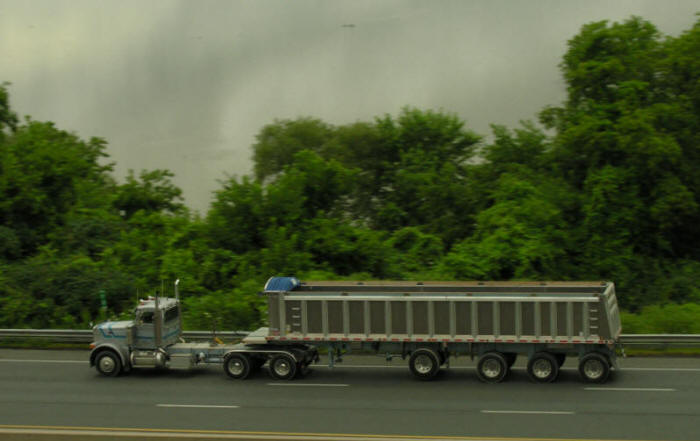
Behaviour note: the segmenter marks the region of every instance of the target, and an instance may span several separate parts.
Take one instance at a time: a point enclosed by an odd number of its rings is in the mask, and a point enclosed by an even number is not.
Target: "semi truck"
[[[228,377],[243,380],[266,365],[270,375],[277,380],[290,380],[304,376],[312,364],[320,362],[322,352],[326,354],[331,368],[347,353],[370,351],[385,356],[388,362],[397,357],[407,361],[410,372],[420,380],[431,380],[444,368],[448,368],[450,359],[459,356],[476,358],[476,375],[486,383],[503,382],[518,356],[527,359],[527,374],[535,382],[553,382],[567,358],[577,360],[578,370],[584,382],[603,383],[617,366],[616,357],[621,331],[620,316],[613,282],[470,282],[302,281],[294,277],[271,277],[259,294],[267,298],[268,326],[253,331],[235,345],[220,342],[188,343],[181,338],[182,327],[180,305],[176,283],[175,298],[150,298],[139,302],[133,320],[101,323],[93,328],[94,341],[91,345],[90,362],[102,375],[115,376],[135,368],[161,368],[188,369],[198,365],[221,364]]]

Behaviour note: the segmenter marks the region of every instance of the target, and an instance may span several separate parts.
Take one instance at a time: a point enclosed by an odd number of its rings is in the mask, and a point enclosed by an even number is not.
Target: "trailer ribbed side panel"
[[[612,283],[557,282],[553,283],[468,283],[350,282],[301,282],[291,290],[267,292],[269,316],[269,340],[389,341],[492,342],[600,343],[617,339],[619,335],[619,313]],[[286,286],[283,282],[276,281],[275,286]]]

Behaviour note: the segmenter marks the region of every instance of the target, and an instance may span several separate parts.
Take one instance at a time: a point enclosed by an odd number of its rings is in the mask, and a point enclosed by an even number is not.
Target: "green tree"
[[[105,141],[96,137],[85,143],[74,135],[58,129],[51,123],[42,123],[29,120],[24,125],[18,126],[13,134],[0,144],[0,224],[4,226],[4,234],[16,238],[19,243],[19,252],[23,257],[34,253],[40,245],[45,244],[50,233],[65,224],[67,215],[75,207],[99,203],[100,198],[95,198],[96,194],[106,195],[111,179],[108,174],[113,166],[100,164],[100,160],[105,157]]]
[[[503,174],[499,180],[497,188],[493,192],[493,205],[478,214],[475,234],[456,245],[440,264],[438,271],[442,277],[461,279],[497,280],[522,279],[560,279],[566,272],[566,227],[560,211],[546,194],[556,192],[556,184],[547,182],[538,186],[531,182],[510,174]]]
[[[7,87],[10,83],[4,82],[0,84],[0,142],[2,142],[4,138],[6,129],[15,130],[18,122],[17,114],[11,110],[9,99],[9,95],[7,91]]]
[[[142,170],[138,178],[135,177],[133,170],[130,170],[124,184],[117,186],[114,207],[121,212],[125,218],[131,218],[137,211],[179,213],[185,209],[182,200],[182,191],[172,183],[173,173],[167,170],[154,170],[150,171]]]
[[[333,127],[317,119],[309,118],[301,118],[294,120],[277,120],[273,123],[264,126],[256,138],[256,142],[253,146],[254,174],[257,180],[262,181],[277,174],[293,162],[295,154],[303,150],[310,150],[319,153],[332,136]]]

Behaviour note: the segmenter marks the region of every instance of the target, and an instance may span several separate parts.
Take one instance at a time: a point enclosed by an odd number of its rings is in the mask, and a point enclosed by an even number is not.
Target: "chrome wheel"
[[[489,352],[480,357],[477,363],[477,374],[480,380],[489,383],[497,383],[503,381],[508,372],[508,366],[503,354],[496,352]]]
[[[288,376],[291,371],[291,364],[287,361],[289,360],[282,359],[278,359],[274,364],[273,368],[276,374],[281,377],[285,377]]]
[[[245,368],[241,360],[237,359],[229,363],[228,368],[229,372],[233,375],[235,376],[239,376],[243,373]]]
[[[541,358],[536,360],[533,364],[532,371],[534,376],[541,379],[545,379],[551,375],[553,370],[553,367],[549,361],[545,359]]]
[[[100,359],[99,363],[99,367],[101,371],[107,374],[113,373],[116,367],[116,365],[114,361],[111,357],[105,356]]]
[[[414,364],[416,371],[421,374],[428,374],[433,367],[433,362],[427,354],[421,354],[416,357]]]
[[[602,354],[593,352],[595,353],[590,353],[581,358],[579,365],[579,371],[584,381],[592,383],[602,383],[606,381],[610,373],[610,364],[608,358]]]
[[[290,355],[284,354],[279,354],[270,360],[269,367],[269,372],[272,377],[279,380],[289,380],[293,379],[297,372],[297,365],[294,359]]]
[[[583,368],[585,376],[589,379],[593,381],[597,380],[597,379],[601,378],[605,371],[605,369],[601,361],[597,359],[589,359],[583,364]]]
[[[499,362],[495,359],[488,359],[483,363],[482,368],[482,372],[486,378],[494,379],[501,375],[502,367]]]
[[[554,381],[558,375],[559,371],[559,366],[557,360],[554,355],[548,352],[538,352],[532,356],[528,363],[527,368],[528,374],[533,381],[541,383]]]
[[[122,365],[120,360],[117,354],[109,350],[104,350],[96,355],[95,362],[96,368],[99,373],[105,376],[113,377],[119,375],[122,369]]]
[[[251,371],[251,363],[248,355],[244,353],[233,353],[226,356],[224,362],[224,370],[227,375],[235,379],[244,379],[248,377]]]
[[[439,361],[439,356],[432,348],[419,348],[413,351],[409,359],[409,368],[413,375],[422,380],[429,380],[435,377],[439,371],[440,362]]]

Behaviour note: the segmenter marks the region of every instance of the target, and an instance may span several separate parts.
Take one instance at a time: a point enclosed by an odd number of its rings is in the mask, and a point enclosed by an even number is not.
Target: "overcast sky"
[[[605,19],[618,22],[636,14],[652,22],[665,34],[676,35],[692,26],[700,9],[698,0],[599,1],[527,0],[493,1],[357,1],[196,1],[0,0],[0,81],[9,81],[11,104],[19,114],[50,121],[85,138],[93,136],[105,137],[118,179],[129,170],[164,168],[172,170],[189,206],[204,214],[222,178],[251,173],[251,146],[260,127],[277,119],[313,116],[337,125],[370,119],[388,113],[395,115],[406,105],[457,113],[477,133],[488,135],[491,122],[514,127],[521,119],[534,119],[543,106],[561,103],[566,93],[557,65],[566,49],[566,43],[585,23]]]

